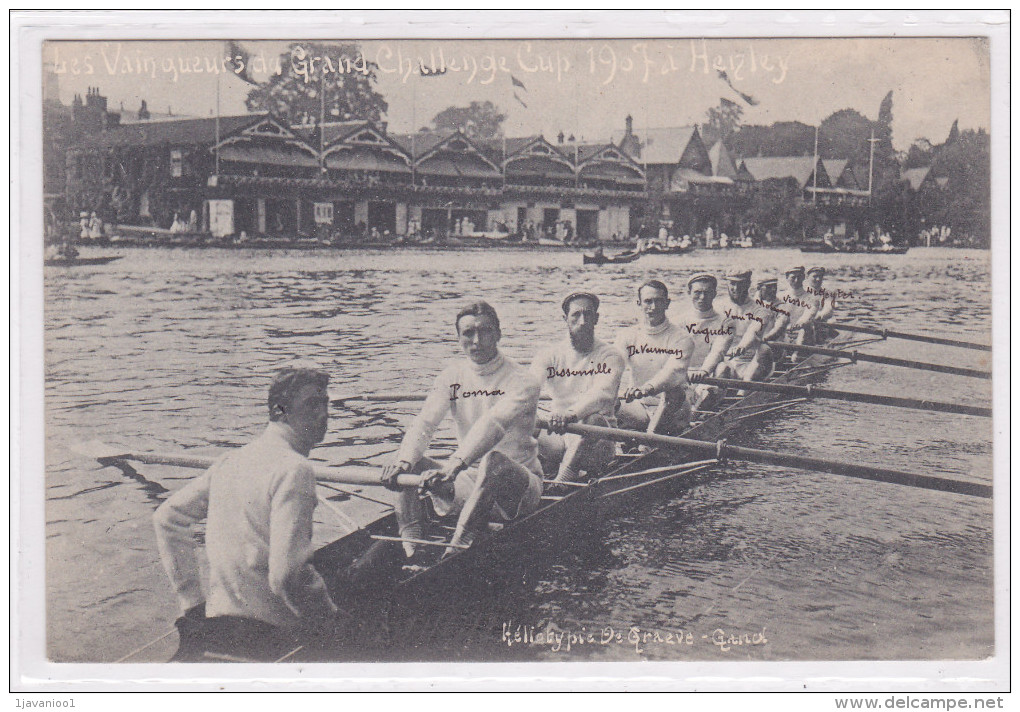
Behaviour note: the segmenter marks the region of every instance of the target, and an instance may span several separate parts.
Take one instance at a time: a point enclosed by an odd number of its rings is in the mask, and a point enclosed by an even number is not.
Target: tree
[[[736,103],[725,98],[721,98],[719,106],[709,108],[707,112],[707,122],[703,127],[702,135],[705,143],[709,146],[713,145],[718,141],[728,142],[731,137],[740,125],[743,112],[742,107]]]
[[[729,147],[735,155],[746,157],[764,156],[768,157],[783,156],[811,156],[814,150],[814,127],[796,121],[792,122],[777,122],[769,126],[741,126],[731,137]]]
[[[378,64],[366,60],[357,44],[327,44],[302,42],[291,44],[287,53],[281,54],[280,63],[284,70],[279,74],[272,75],[268,81],[253,88],[246,99],[246,107],[252,112],[269,112],[287,123],[318,123],[323,114],[327,122],[360,119],[378,122],[388,109],[388,104],[376,89]]]
[[[950,145],[956,143],[959,139],[960,134],[958,124],[958,118],[953,123],[949,134],[946,140],[945,145]]]
[[[874,123],[854,109],[847,108],[835,112],[823,120],[819,126],[819,155],[826,159],[848,159],[851,165],[868,164],[870,147],[868,142]]]
[[[490,101],[479,102],[474,100],[466,107],[451,106],[436,114],[431,123],[435,131],[459,130],[469,137],[474,138],[492,138],[502,136],[502,124],[507,117]]]

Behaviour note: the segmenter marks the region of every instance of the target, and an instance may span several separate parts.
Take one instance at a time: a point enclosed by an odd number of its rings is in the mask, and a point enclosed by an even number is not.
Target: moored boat
[[[115,261],[121,259],[120,255],[114,256],[92,257],[57,257],[45,259],[44,266],[58,266],[67,267],[96,265],[104,265]]]
[[[598,253],[593,255],[583,254],[583,264],[593,264],[597,265],[608,264],[623,264],[632,262],[638,259],[641,253],[631,251],[627,251],[616,255],[608,256]]]

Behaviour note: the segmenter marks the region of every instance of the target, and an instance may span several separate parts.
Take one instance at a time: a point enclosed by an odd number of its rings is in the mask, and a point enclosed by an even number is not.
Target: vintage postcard
[[[970,12],[950,29],[935,13],[727,14],[721,20],[665,13],[532,13],[534,29],[485,11],[469,21],[447,14],[362,13],[276,15],[170,14],[166,30],[141,15],[25,18],[19,47],[18,212],[21,405],[15,535],[32,543],[15,564],[20,671],[68,690],[79,680],[249,678],[299,678],[349,690],[374,679],[449,678],[470,686],[470,663],[495,663],[495,679],[529,677],[577,690],[583,670],[612,682],[651,674],[646,687],[688,689],[716,674],[719,689],[879,688],[948,690],[1008,688],[1008,481],[1008,435],[1006,171],[1008,14]]]

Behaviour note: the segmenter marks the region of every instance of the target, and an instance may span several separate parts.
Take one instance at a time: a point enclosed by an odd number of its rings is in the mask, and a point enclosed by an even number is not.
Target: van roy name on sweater
[[[727,318],[736,320],[745,321],[749,320],[763,325],[764,320],[751,312],[747,312],[743,314],[726,309],[725,312]]]

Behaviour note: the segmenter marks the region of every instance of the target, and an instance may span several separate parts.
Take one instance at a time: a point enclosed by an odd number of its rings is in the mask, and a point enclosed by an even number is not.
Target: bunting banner
[[[759,102],[753,97],[740,91],[733,85],[726,72],[722,70],[717,70],[718,76],[736,93],[749,105],[756,106]]]

